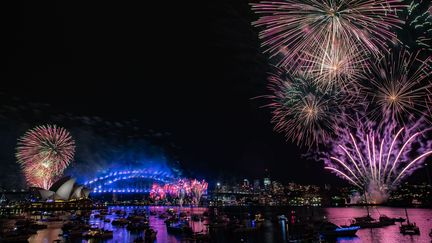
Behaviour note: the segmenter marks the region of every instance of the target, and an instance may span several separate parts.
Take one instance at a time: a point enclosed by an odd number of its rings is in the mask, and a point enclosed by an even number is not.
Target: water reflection
[[[248,217],[257,213],[262,213],[265,219],[263,226],[263,230],[258,233],[252,234],[229,235],[223,233],[214,235],[212,239],[216,242],[239,242],[239,241],[251,243],[260,242],[289,242],[290,236],[290,221],[297,222],[309,217],[318,218],[326,218],[330,221],[336,224],[341,225],[349,224],[352,218],[366,215],[366,209],[361,207],[339,208],[308,208],[304,207],[296,208],[269,208],[240,207],[238,208],[232,208],[218,209],[219,213],[224,213],[230,216],[240,218],[245,215]],[[422,243],[431,242],[431,238],[428,235],[432,227],[432,209],[408,209],[409,218],[419,226],[421,234],[413,236],[405,235],[400,234],[398,224],[382,228],[362,229],[357,232],[357,237],[346,237],[338,238],[331,242],[352,243],[366,242],[387,243],[418,242]],[[181,242],[181,237],[175,236],[168,233],[164,220],[157,215],[166,211],[168,207],[111,207],[110,212],[120,209],[129,213],[136,209],[160,212],[155,215],[150,215],[149,219],[151,227],[157,231],[157,238],[156,242]],[[89,224],[98,225],[102,229],[112,230],[114,234],[113,238],[101,242],[131,242],[139,236],[143,236],[143,232],[132,233],[125,228],[127,227],[115,226],[91,215]],[[55,240],[60,239],[58,235],[62,233],[62,222],[50,222],[47,229],[38,231],[38,235],[34,235],[28,240],[32,243],[51,243]],[[384,214],[390,217],[405,217],[405,213],[403,208],[376,207],[370,210],[371,214],[374,218],[378,218],[380,214]],[[206,221],[194,221],[190,220],[190,225],[194,232],[207,232]],[[181,210],[189,215],[197,214],[201,215],[208,209],[204,208],[184,208]],[[278,220],[277,216],[283,214],[287,216],[288,221],[284,221]],[[110,214],[105,217],[111,220],[120,217],[115,214]],[[81,239],[72,242],[94,242],[94,241]],[[253,224],[251,220],[249,224]]]
[[[381,228],[362,229],[357,232],[358,239],[341,239],[337,242],[375,242],[379,243],[398,242],[398,243],[405,242],[426,242],[430,243],[431,239],[428,235],[432,227],[432,209],[407,209],[410,221],[415,222],[420,229],[421,234],[412,236],[408,235],[402,235],[399,231],[399,222],[394,225]],[[359,207],[353,207],[349,208],[328,208],[324,209],[325,214],[331,222],[338,224],[346,224],[354,217],[358,217],[366,215],[366,209]],[[405,218],[405,213],[404,208],[376,207],[370,209],[370,213],[372,217],[377,218],[383,214],[392,217],[401,217]]]

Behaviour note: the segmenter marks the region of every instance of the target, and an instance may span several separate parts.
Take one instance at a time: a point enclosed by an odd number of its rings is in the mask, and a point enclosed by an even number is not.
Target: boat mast
[[[368,205],[369,207],[366,194],[366,189],[364,189],[364,194],[366,205],[367,212],[367,216],[370,216],[369,208]]]
[[[407,220],[407,224],[411,224],[410,223],[408,215],[406,207],[405,209],[406,218]]]

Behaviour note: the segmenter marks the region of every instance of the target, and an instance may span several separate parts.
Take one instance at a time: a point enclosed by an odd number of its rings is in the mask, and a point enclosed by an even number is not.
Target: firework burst
[[[56,178],[62,174],[64,170],[72,160],[74,155],[75,147],[74,141],[68,132],[64,129],[55,125],[48,125],[44,126],[39,126],[25,133],[25,135],[19,139],[17,149],[16,155],[18,162],[21,166],[28,184],[32,186],[48,189]]]
[[[151,188],[149,196],[153,199],[156,200],[164,200],[166,197],[166,191],[164,187],[158,184],[154,183]]]
[[[425,129],[424,122],[420,121],[405,127],[399,127],[394,123],[389,124],[381,129],[377,130],[375,123],[368,121],[358,121],[356,125],[356,130],[353,134],[352,129],[344,127],[338,128],[338,137],[334,139],[331,144],[331,151],[325,154],[323,159],[326,164],[326,169],[330,170],[356,187],[367,192],[374,203],[381,203],[387,199],[389,191],[395,189],[400,182],[406,177],[421,166],[426,157],[432,154],[432,141],[427,141],[426,137],[430,129]]]
[[[354,48],[349,48],[341,46],[336,46],[329,50],[322,49],[318,52],[314,53],[306,53],[307,57],[304,61],[304,66],[301,67],[302,71],[309,74],[313,79],[314,83],[323,90],[340,89],[348,91],[356,85],[358,81],[364,78],[363,73],[366,68],[367,70],[367,61],[362,54],[358,53]],[[318,56],[314,56],[314,54],[318,54]]]
[[[309,77],[299,75],[295,76],[288,75],[283,69],[276,69],[276,72],[269,77],[270,82],[269,89],[273,94],[266,97],[272,100],[267,106],[271,108],[273,116],[272,121],[275,125],[275,131],[285,133],[286,137],[300,145],[309,145],[318,144],[322,141],[327,139],[333,130],[333,127],[337,120],[341,118],[346,101],[343,97],[342,93],[331,90],[322,91]]]
[[[402,123],[411,116],[421,117],[428,109],[430,103],[427,97],[430,91],[431,86],[429,78],[431,77],[432,73],[431,65],[432,61],[430,57],[425,60],[419,60],[418,54],[412,55],[407,51],[403,50],[402,51],[391,53],[388,57],[384,57],[375,64],[371,65],[370,72],[366,72],[367,82],[365,89],[371,101],[370,108],[371,112],[370,117],[376,117],[381,120],[383,116],[387,119],[383,120],[393,119]]]
[[[413,38],[414,36],[414,41],[418,48],[427,50],[432,51],[432,2],[425,0],[417,0],[411,2],[408,7],[407,12],[407,19],[406,21],[411,29],[411,33],[410,37]]]
[[[251,4],[253,11],[262,16],[252,24],[264,28],[260,33],[259,37],[263,40],[262,46],[273,56],[281,54],[283,59],[278,64],[285,67],[296,66],[300,60],[307,58],[306,53],[313,53],[313,56],[320,56],[314,52],[322,49],[329,50],[338,45],[355,48],[357,53],[366,53],[376,55],[387,47],[388,42],[397,43],[397,38],[392,29],[399,26],[403,23],[396,14],[405,7],[400,0],[378,0],[374,1],[362,0],[283,0],[272,1],[265,1]]]
[[[191,185],[192,201],[195,205],[198,205],[202,196],[207,189],[208,187],[208,183],[203,180],[201,181],[194,179],[195,180],[191,180],[190,185]]]

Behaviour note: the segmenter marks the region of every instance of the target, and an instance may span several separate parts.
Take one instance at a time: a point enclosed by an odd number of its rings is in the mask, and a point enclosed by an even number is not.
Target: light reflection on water
[[[408,209],[409,217],[411,221],[416,223],[420,227],[421,235],[417,236],[405,236],[399,233],[399,222],[395,225],[382,228],[368,229],[362,229],[357,232],[357,237],[349,237],[339,238],[333,242],[350,243],[370,242],[383,243],[405,243],[403,242],[422,243],[431,242],[431,238],[428,235],[432,227],[432,209]],[[291,209],[285,208],[244,208],[233,210],[222,210],[230,215],[239,214],[247,212],[253,216],[256,212],[262,212],[266,220],[264,223],[264,231],[258,235],[244,236],[235,239],[221,238],[216,239],[217,242],[227,242],[227,240],[232,240],[236,242],[240,240],[251,243],[260,242],[288,242],[288,226],[281,222],[277,222],[273,220],[277,215],[284,214],[289,217]],[[310,216],[311,214],[315,217],[326,217],[330,221],[340,225],[349,224],[350,219],[366,215],[366,209],[361,207],[351,207],[349,208],[300,208],[294,209],[298,217]],[[124,227],[116,227],[97,219],[91,217],[90,224],[94,224],[98,225],[102,228],[114,231],[114,238],[102,242],[131,242],[138,237],[143,235],[143,233],[131,233]],[[61,232],[61,223],[50,223],[48,229],[38,231],[38,234],[33,236],[29,239],[31,243],[50,243],[59,238],[58,236]],[[150,226],[157,231],[157,238],[156,242],[180,242],[181,238],[168,234],[165,226],[164,219],[159,219],[158,216],[150,216]],[[370,213],[374,218],[378,218],[380,214],[384,214],[390,217],[405,217],[405,212],[403,208],[376,207],[370,209]],[[166,211],[167,207],[120,207],[112,209],[122,209],[129,213],[136,208],[162,212]],[[191,221],[191,226],[195,232],[206,231],[205,222],[195,222]],[[202,208],[183,208],[182,211],[192,214],[201,214],[208,209]],[[116,218],[116,215],[108,215],[107,218],[112,219]],[[79,240],[74,242],[92,242],[94,241]]]
[[[358,239],[340,239],[336,242],[369,242],[390,243],[394,242],[403,243],[407,242],[420,243],[430,243],[432,238],[428,236],[432,226],[432,209],[422,209],[417,208],[413,209],[408,209],[408,215],[411,222],[415,222],[420,229],[421,234],[412,236],[399,234],[399,223],[388,227],[368,229],[362,229],[357,232]],[[328,208],[324,209],[325,214],[326,214],[331,222],[338,224],[346,224],[354,217],[358,217],[363,216],[367,213],[365,208],[355,207],[351,208]],[[375,218],[379,218],[380,213],[391,217],[401,217],[405,218],[405,212],[404,208],[376,207],[370,209],[370,214]]]

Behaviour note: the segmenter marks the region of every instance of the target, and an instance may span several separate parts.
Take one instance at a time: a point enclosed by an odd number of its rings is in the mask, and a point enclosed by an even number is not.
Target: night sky
[[[340,181],[328,172],[324,171],[321,163],[305,159],[301,156],[305,151],[286,141],[283,135],[275,133],[270,122],[270,110],[261,107],[267,101],[253,98],[267,93],[266,77],[270,67],[259,46],[256,29],[249,23],[255,19],[246,1],[231,1],[225,0],[199,3],[151,1],[136,3],[117,2],[113,4],[105,2],[95,3],[49,3],[35,2],[24,5],[17,3],[7,7],[8,16],[4,35],[7,61],[6,71],[2,73],[2,103],[30,107],[36,104],[48,104],[40,114],[27,118],[26,114],[17,115],[10,112],[3,115],[0,139],[3,147],[1,151],[2,165],[14,164],[14,148],[17,137],[27,129],[44,122],[52,122],[52,118],[67,114],[68,117],[98,117],[106,121],[123,123],[131,120],[146,135],[148,130],[169,134],[159,145],[164,148],[175,143],[175,150],[166,149],[168,156],[180,161],[183,168],[198,177],[206,177],[211,181],[234,176],[240,178],[262,178],[267,168],[272,178],[303,183],[334,183]],[[74,132],[73,122],[57,123]],[[426,179],[425,171],[419,171],[420,178]],[[16,113],[26,113],[26,107]],[[8,130],[19,126],[17,132]],[[124,129],[118,131],[120,138]],[[84,144],[77,140],[78,147]],[[118,129],[109,126],[105,129]]]

